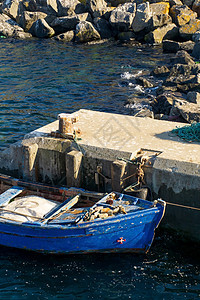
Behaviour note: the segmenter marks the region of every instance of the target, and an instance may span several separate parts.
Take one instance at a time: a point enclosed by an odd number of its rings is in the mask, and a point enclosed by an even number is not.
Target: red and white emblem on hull
[[[123,242],[125,242],[127,240],[122,237],[120,237],[117,241],[118,243],[123,244]]]

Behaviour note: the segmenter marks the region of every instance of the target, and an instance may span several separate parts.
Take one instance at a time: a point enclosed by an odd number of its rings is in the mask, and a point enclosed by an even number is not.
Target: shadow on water
[[[0,277],[1,299],[84,299],[186,299],[197,299],[200,295],[200,263],[198,250],[189,245],[174,239],[167,233],[160,232],[155,240],[149,253],[145,255],[121,254],[64,255],[60,256],[39,254],[18,250],[14,250],[2,247],[0,251],[0,256],[1,266]]]

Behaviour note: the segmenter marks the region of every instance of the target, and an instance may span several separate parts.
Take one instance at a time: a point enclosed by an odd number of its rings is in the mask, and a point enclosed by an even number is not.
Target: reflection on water
[[[0,251],[0,277],[1,299],[159,299],[199,299],[200,295],[200,273],[199,256],[195,249],[180,242],[176,242],[162,233],[161,238],[157,237],[149,253],[145,255],[121,254],[104,254],[58,256],[44,255],[9,249],[2,247]],[[187,253],[186,249],[193,249],[193,252]]]

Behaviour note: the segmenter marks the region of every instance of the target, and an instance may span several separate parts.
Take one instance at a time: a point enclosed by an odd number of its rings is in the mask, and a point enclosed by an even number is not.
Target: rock
[[[197,104],[186,102],[183,104],[181,104],[177,102],[176,104],[176,108],[177,108],[180,114],[187,122],[191,124],[191,123],[196,122],[200,122],[200,106]]]
[[[192,56],[196,58],[196,59],[200,59],[200,42],[196,43],[195,43],[192,54]]]
[[[58,13],[58,9],[57,2],[56,0],[36,0],[33,2],[35,2],[37,7],[36,9],[37,11],[41,11],[49,15],[50,14],[56,15]],[[26,1],[23,2],[26,3]]]
[[[38,10],[39,9],[38,5],[39,6],[36,1],[36,0],[23,0],[19,2],[21,6],[22,4],[23,8],[22,10],[25,11],[25,10],[27,11],[34,12]],[[18,12],[18,15],[22,14]]]
[[[33,36],[40,38],[45,38],[52,37],[55,33],[54,29],[48,25],[48,23],[43,19],[38,19],[38,20],[34,22],[29,31]]]
[[[185,93],[189,91],[197,91],[200,87],[200,67],[196,64],[175,64],[172,68],[170,72],[170,74],[163,84],[162,88],[167,87],[170,89],[174,87],[179,91]]]
[[[86,10],[85,5],[80,2],[81,1],[75,0],[57,0],[58,14],[58,16],[62,17],[63,16],[70,16],[76,14],[80,14],[86,12]]]
[[[191,8],[194,1],[195,0],[182,0],[183,4]]]
[[[187,101],[189,102],[198,104],[200,107],[200,94],[199,92],[191,91],[187,93]]]
[[[54,37],[53,38],[54,40],[66,42],[72,42],[74,40],[75,36],[75,32],[72,30],[73,31],[69,31],[61,34]]]
[[[183,77],[187,77],[193,75],[198,75],[196,74],[200,73],[200,65],[196,64],[188,64],[190,65],[184,64],[175,64],[171,69],[169,77],[170,76],[175,77],[179,77],[181,75]]]
[[[119,32],[118,37],[117,35],[118,40],[122,41],[123,42],[127,42],[133,40],[135,40],[135,35],[132,31],[129,31],[125,32]]]
[[[79,21],[76,15],[72,16],[70,16],[60,17],[56,18],[51,24],[51,28],[52,26],[56,32],[62,33],[68,31],[75,30],[76,26],[79,22]]]
[[[150,20],[152,17],[152,12],[149,5],[149,2],[145,2],[147,3],[138,4],[134,19],[132,25],[132,27],[133,31],[137,33],[137,32],[141,31],[150,26]]]
[[[26,32],[28,32],[31,27],[33,23],[39,19],[45,19],[47,16],[48,15],[42,12],[34,12],[24,11],[20,17],[17,20],[19,24],[24,30]]]
[[[194,91],[199,90],[200,86],[200,76],[198,75],[191,75],[187,77],[181,76],[175,78],[171,77],[167,78],[166,82],[165,80],[165,85],[171,86],[176,85],[178,91],[185,93],[189,91]]]
[[[167,66],[159,66],[155,68],[151,73],[152,76],[159,77],[164,77],[169,75],[170,73],[170,71]]]
[[[31,34],[27,32],[19,31],[15,31],[12,37],[20,39],[28,39],[32,38],[32,34]]]
[[[23,28],[22,28],[13,20],[8,16],[4,14],[0,14],[0,31],[2,36],[9,37],[20,37],[20,33],[23,34],[24,34]]]
[[[197,13],[198,17],[200,17],[200,0],[196,0],[193,2],[192,9],[193,11]]]
[[[163,50],[164,52],[175,53],[180,50],[184,50],[188,52],[192,52],[194,47],[194,45],[195,43],[191,41],[181,42],[174,41],[170,40],[164,40],[162,43]]]
[[[154,86],[149,80],[141,76],[140,77],[136,77],[135,80],[137,84],[141,85],[146,88],[150,88]]]
[[[187,40],[191,40],[193,35],[196,31],[200,30],[200,20],[198,19],[191,19],[189,23],[184,25],[179,28],[179,33],[182,39]]]
[[[114,9],[113,7],[107,7],[103,9],[102,12],[102,18],[107,19],[105,20],[109,21],[111,13]]]
[[[76,41],[82,43],[91,41],[100,39],[101,37],[99,33],[90,22],[85,21],[81,21],[76,27]]]
[[[174,5],[170,10],[170,14],[172,18],[174,23],[178,26],[182,26],[188,23],[191,19],[195,19],[197,17],[197,13],[193,12],[188,6],[184,5]]]
[[[4,0],[2,6],[2,12],[7,15],[13,19],[17,19],[16,18],[18,14],[19,2],[19,0]]]
[[[150,8],[152,12],[152,29],[154,29],[158,27],[160,27],[167,24],[172,22],[172,20],[170,16],[169,15],[169,8],[170,6],[168,2],[160,2],[158,3],[154,3],[150,4]]]
[[[173,39],[177,38],[178,34],[178,27],[174,24],[167,24],[169,25],[165,25],[162,27],[158,28],[153,31],[149,33],[145,36],[145,41],[149,43],[162,43],[163,40],[168,39]]]
[[[103,0],[87,0],[86,3],[86,7],[93,17],[94,18],[102,16],[104,13],[104,9],[107,8],[107,3]]]
[[[169,93],[166,92],[162,94],[158,96],[157,96],[152,104],[152,107],[154,114],[160,114],[169,115],[171,109],[173,105],[175,99],[174,98],[173,94],[169,92]]]
[[[183,5],[183,2],[180,0],[169,0],[170,7],[174,6],[175,5],[179,5],[179,6]]]
[[[133,20],[135,16],[136,10],[136,4],[134,3],[126,3],[122,5],[113,10],[111,13],[109,21],[112,26],[119,31],[129,31],[129,30],[131,27]]]
[[[200,30],[197,31],[193,34],[192,39],[195,43],[200,42]]]
[[[112,37],[112,32],[110,23],[106,20],[101,18],[96,18],[95,20],[94,18],[94,23],[98,31],[99,32],[102,39],[108,39]]]
[[[116,7],[122,4],[125,4],[127,2],[131,2],[133,1],[121,0],[110,0],[108,1],[112,7]]]
[[[182,50],[181,50],[177,52],[175,57],[171,58],[170,60],[172,64],[193,64],[191,65],[195,64],[194,60],[192,58],[186,51]]]

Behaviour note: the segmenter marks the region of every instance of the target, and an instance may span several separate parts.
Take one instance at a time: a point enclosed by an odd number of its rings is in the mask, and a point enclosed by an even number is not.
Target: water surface
[[[160,47],[151,48],[147,47],[135,47],[109,43],[98,45],[72,45],[45,40],[21,41],[0,39],[0,150],[4,149],[22,137],[26,133],[55,120],[60,112],[72,112],[82,108],[115,113],[132,114],[131,110],[125,108],[124,104],[128,98],[137,94],[139,89],[134,82],[134,76],[143,70],[152,70],[155,66],[165,64],[169,55],[163,55]],[[52,256],[42,255],[0,247],[0,299],[129,299],[161,299],[165,300],[200,299],[200,271],[199,248],[178,241],[169,234],[162,231],[157,235],[149,254],[140,256],[131,254],[113,255]]]

